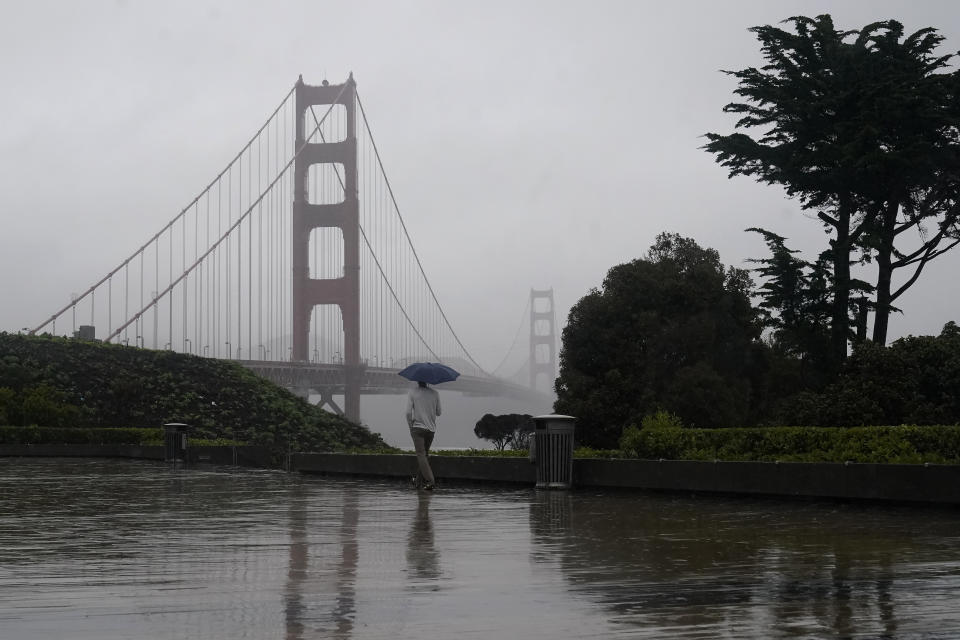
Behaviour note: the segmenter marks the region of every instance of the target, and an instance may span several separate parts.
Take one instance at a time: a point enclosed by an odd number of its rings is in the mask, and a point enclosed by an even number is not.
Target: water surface
[[[960,638],[960,514],[957,510],[597,491],[539,492],[525,488],[445,486],[436,494],[417,492],[400,482],[327,478],[275,472],[206,468],[183,469],[153,462],[0,458],[0,638],[13,640],[155,638],[213,639],[410,638]]]

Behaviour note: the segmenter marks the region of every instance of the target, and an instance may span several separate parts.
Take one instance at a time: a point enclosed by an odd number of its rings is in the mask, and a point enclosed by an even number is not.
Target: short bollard
[[[568,489],[572,487],[575,417],[551,414],[533,417],[535,425],[533,449],[536,467],[536,489]]]
[[[188,425],[184,423],[168,423],[163,425],[164,430],[165,450],[164,460],[168,462],[186,461],[188,444],[187,435]]]

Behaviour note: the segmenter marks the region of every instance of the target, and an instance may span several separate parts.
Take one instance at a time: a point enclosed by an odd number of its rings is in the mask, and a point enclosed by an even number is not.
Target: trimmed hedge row
[[[513,450],[479,449],[469,448],[471,449],[439,450],[431,450],[428,455],[439,457],[529,457],[529,450]],[[409,455],[414,451],[388,446],[373,448],[365,447],[352,448],[342,452],[349,454],[358,454],[367,455],[371,454],[388,455]]]
[[[22,426],[0,426],[0,444],[113,444],[150,445],[163,443],[163,434],[161,429],[153,428],[85,428]]]
[[[430,456],[443,457],[486,457],[509,458],[529,458],[530,454],[529,449],[506,449],[502,450],[492,449],[480,449],[471,448],[467,449],[443,450],[430,450]],[[607,459],[614,459],[626,457],[620,450],[606,450],[581,447],[574,450],[574,458]],[[382,448],[357,448],[349,450],[343,453],[358,454],[375,454],[410,455],[413,451],[390,447]]]
[[[35,426],[0,426],[0,445],[9,444],[116,444],[146,446],[164,444],[164,435],[162,429],[154,428],[87,428],[43,427]],[[190,446],[244,446],[248,443],[224,438],[210,439],[189,437]]]
[[[620,443],[624,456],[646,459],[805,462],[846,462],[905,464],[933,463],[938,464],[960,464],[960,425],[924,426],[904,425],[842,428],[820,427],[781,427],[713,429],[642,429],[633,426],[625,429]]]
[[[507,449],[503,450],[491,449],[472,449],[444,450],[431,450],[430,456],[457,457],[529,457],[529,450],[519,450]]]
[[[707,429],[660,428],[656,429],[629,427],[624,431],[620,451],[576,449],[575,458],[632,457],[646,459],[805,462],[845,462],[904,464],[960,464],[960,426],[905,426],[835,428],[813,427],[786,427]],[[163,443],[163,431],[156,428],[71,428],[28,426],[0,426],[0,444],[105,444],[158,445]],[[524,457],[527,451],[460,450],[430,452],[442,456],[477,456]],[[208,441],[191,438],[191,444],[239,444],[231,441]]]

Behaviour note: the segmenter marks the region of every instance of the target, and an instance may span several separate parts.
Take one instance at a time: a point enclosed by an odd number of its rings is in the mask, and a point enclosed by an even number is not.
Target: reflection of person
[[[418,499],[418,507],[416,515],[413,519],[408,536],[408,543],[406,556],[408,564],[411,570],[409,576],[429,581],[435,580],[441,576],[439,554],[436,548],[429,509],[430,495],[421,493]]]
[[[418,463],[418,472],[416,480],[425,490],[432,490],[436,482],[427,458],[436,430],[436,418],[442,414],[438,391],[429,387],[423,382],[418,382],[418,386],[409,391],[407,404],[406,417],[413,441]]]

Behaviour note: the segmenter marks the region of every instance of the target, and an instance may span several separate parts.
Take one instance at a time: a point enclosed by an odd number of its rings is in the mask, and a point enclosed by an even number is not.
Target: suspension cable
[[[427,277],[420,259],[413,244],[402,216],[376,144],[364,109],[358,92],[356,93],[357,100],[368,136],[369,136],[380,171],[397,215],[420,272],[423,277],[432,298],[437,307],[444,322],[462,351],[470,361],[480,372],[489,377],[494,377],[479,365],[463,344],[450,323]]]
[[[266,188],[259,196],[255,202],[251,203],[245,212],[223,232],[219,239],[204,253],[182,274],[168,285],[162,292],[158,292],[151,302],[140,310],[137,314],[108,336],[104,341],[109,342],[125,328],[131,324],[153,305],[161,299],[183,280],[202,262],[229,237],[233,230],[241,224],[277,183],[281,180],[308,143],[306,142],[315,132],[311,133]],[[321,125],[336,104],[331,104],[321,120],[317,123]],[[334,101],[334,103],[340,98],[346,87],[346,84]]]
[[[441,359],[424,338],[407,313],[399,299],[394,289],[386,275],[376,254],[373,249],[365,231],[358,221],[358,227],[362,237],[378,269],[390,292],[408,323],[417,336],[433,357],[439,361]],[[345,184],[339,172],[334,164],[334,170],[341,187],[345,191]],[[320,128],[322,121],[316,123],[315,132],[319,131],[320,139],[325,142],[325,138]],[[316,116],[311,105],[310,111],[316,122]]]
[[[531,302],[529,298],[523,312],[518,328],[512,343],[503,359],[497,367],[493,370],[495,375],[504,366],[512,353],[520,338],[524,325],[529,319],[527,315],[530,309]]]
[[[202,198],[204,194],[208,192],[251,146],[260,134],[269,124],[295,91],[297,85],[294,85],[266,121],[220,173],[175,217],[131,255],[113,270],[93,285],[73,301],[55,313],[47,320],[30,331],[28,335],[33,335],[91,293],[123,268],[141,253],[186,214],[188,210]]]

